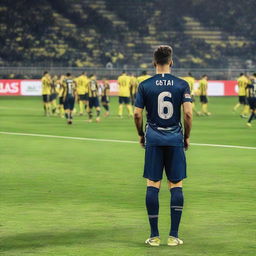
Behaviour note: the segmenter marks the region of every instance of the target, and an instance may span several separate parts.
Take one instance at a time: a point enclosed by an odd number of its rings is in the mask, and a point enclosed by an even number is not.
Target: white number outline
[[[173,104],[169,101],[164,101],[165,96],[166,97],[171,98],[172,96],[172,94],[170,92],[166,91],[162,92],[158,95],[158,114],[161,119],[170,119],[173,115]],[[167,113],[164,113],[164,111],[167,107]]]

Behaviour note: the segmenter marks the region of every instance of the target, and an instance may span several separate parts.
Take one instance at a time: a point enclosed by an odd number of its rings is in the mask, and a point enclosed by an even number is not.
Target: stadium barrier
[[[2,79],[0,82],[0,96],[41,96],[42,92],[41,80],[26,80]],[[208,96],[233,96],[237,95],[238,90],[237,81],[227,80],[209,80],[208,83]],[[118,95],[118,89],[117,80],[109,80],[110,88],[110,95]],[[198,82],[195,83],[195,88],[198,88]],[[101,81],[98,82],[101,84]]]

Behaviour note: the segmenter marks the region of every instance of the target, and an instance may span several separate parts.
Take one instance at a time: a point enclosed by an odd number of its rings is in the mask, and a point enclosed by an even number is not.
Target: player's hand
[[[190,145],[190,139],[189,138],[185,138],[184,141],[184,146],[185,150],[189,150],[188,149]]]
[[[144,147],[145,149],[145,137],[143,136],[139,136],[139,142],[143,149]]]

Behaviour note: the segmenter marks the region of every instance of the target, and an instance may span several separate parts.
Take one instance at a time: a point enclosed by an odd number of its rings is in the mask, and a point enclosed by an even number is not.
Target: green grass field
[[[185,241],[183,246],[172,248],[165,246],[170,224],[169,202],[169,192],[164,179],[160,196],[160,233],[163,245],[158,248],[149,248],[143,243],[149,234],[149,227],[144,204],[145,190],[145,181],[142,177],[144,151],[138,144],[78,140],[55,138],[9,135],[0,133],[0,202],[0,255],[16,256],[40,255],[77,256],[97,255],[144,256],[172,255],[179,256],[212,256],[237,255],[252,256],[256,255],[256,207],[255,203],[256,173],[255,162],[256,150],[250,149],[192,146],[187,153],[188,167],[188,178],[184,182],[185,206],[179,236]],[[127,118],[121,120],[116,116],[117,104],[116,98],[112,98],[111,105],[112,116],[102,119],[102,123],[86,123],[83,117],[75,117],[73,126],[67,126],[64,120],[58,117],[44,117],[40,97],[0,97],[0,132],[10,132],[93,138],[137,141],[137,137],[132,120]],[[211,97],[209,108],[213,115],[209,117],[195,117],[191,139],[191,143],[202,143],[247,146],[256,147],[256,123],[251,129],[244,126],[247,121],[232,113],[232,107],[238,100],[234,97],[219,98]]]

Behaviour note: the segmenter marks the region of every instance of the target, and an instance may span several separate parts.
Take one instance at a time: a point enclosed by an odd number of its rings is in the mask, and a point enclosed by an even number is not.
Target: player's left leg
[[[253,125],[251,124],[252,120],[256,117],[256,99],[250,99],[249,103],[250,105],[251,110],[251,114],[248,120],[247,125],[247,126],[251,127]]]

